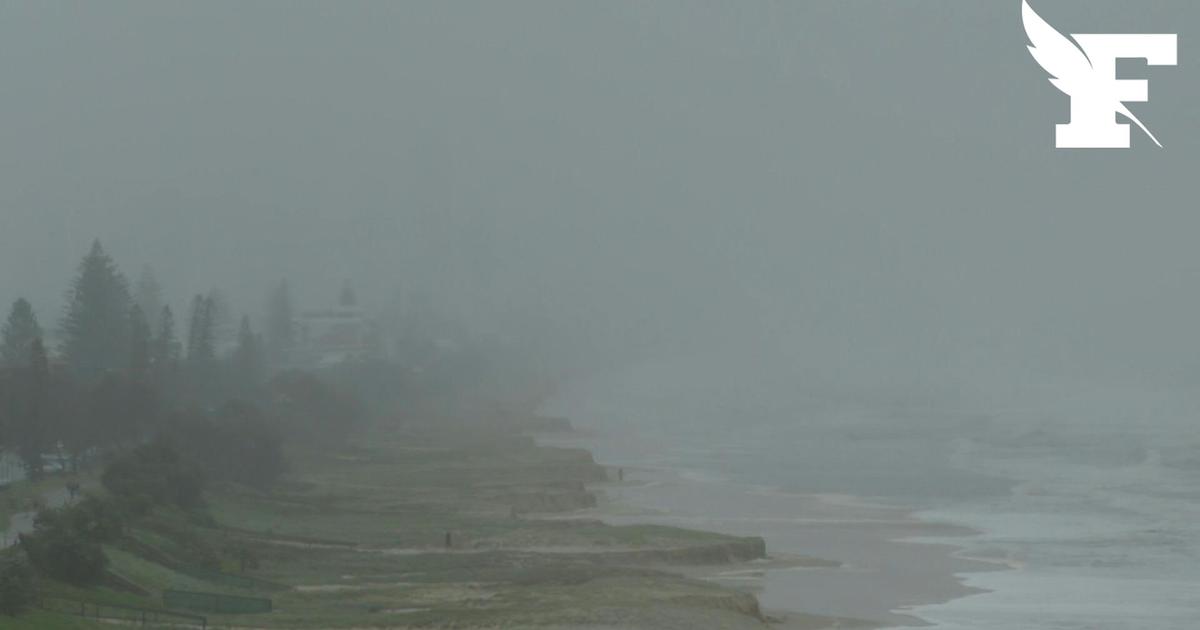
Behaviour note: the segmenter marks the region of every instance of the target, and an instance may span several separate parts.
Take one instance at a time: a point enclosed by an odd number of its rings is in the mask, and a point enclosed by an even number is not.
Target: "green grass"
[[[158,600],[152,597],[147,597],[103,587],[81,587],[47,579],[39,579],[37,589],[40,596],[81,601],[89,603],[148,608],[155,608],[159,606]]]
[[[57,583],[42,584],[44,595],[126,606],[160,608],[163,589],[271,597],[274,613],[236,616],[209,615],[211,625],[233,624],[269,628],[335,628],[437,625],[461,627],[585,623],[623,624],[619,611],[681,606],[693,610],[751,610],[745,596],[655,569],[623,565],[644,551],[687,549],[728,543],[736,538],[711,533],[650,525],[610,526],[596,520],[556,520],[521,517],[527,507],[567,511],[588,497],[583,486],[603,476],[586,451],[539,448],[524,440],[509,440],[502,449],[476,441],[415,444],[385,435],[340,450],[291,452],[293,474],[270,491],[218,485],[206,492],[210,520],[176,510],[156,510],[127,524],[126,540],[104,548],[114,571],[150,592],[146,597],[99,588],[81,589]],[[298,587],[290,591],[255,592],[223,585],[187,573],[183,567],[204,566],[235,572],[233,550],[251,548],[259,562],[246,575]],[[454,550],[443,550],[445,531],[453,532]],[[14,628],[92,628],[98,626],[28,626]],[[637,553],[621,555],[594,553],[605,550]]]
[[[97,630],[113,628],[110,625],[78,617],[63,614],[40,611],[35,611],[15,617],[8,617],[0,616],[0,628],[7,630]]]
[[[140,557],[132,553],[106,545],[105,552],[110,561],[110,569],[157,595],[168,589],[193,591],[241,593],[238,590],[220,586],[173,570]]]

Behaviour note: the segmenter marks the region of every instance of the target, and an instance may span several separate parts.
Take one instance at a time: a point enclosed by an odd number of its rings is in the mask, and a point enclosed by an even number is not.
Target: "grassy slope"
[[[760,625],[755,598],[667,572],[664,564],[686,560],[691,549],[732,549],[733,555],[753,554],[761,541],[659,526],[610,527],[597,521],[545,520],[529,516],[532,511],[564,511],[591,504],[583,485],[603,478],[603,472],[584,451],[538,448],[526,439],[503,436],[462,438],[380,434],[343,449],[292,453],[294,475],[269,492],[227,486],[209,492],[210,512],[220,526],[204,527],[182,514],[163,510],[130,528],[130,536],[178,561],[198,546],[218,551],[239,545],[253,547],[260,561],[252,576],[297,587],[285,592],[258,593],[208,581],[164,566],[162,557],[145,558],[144,549],[126,544],[106,548],[113,570],[150,593],[143,597],[106,588],[82,590],[60,584],[43,585],[48,595],[157,609],[164,588],[272,597],[275,613],[251,616],[209,616],[213,622],[287,628],[388,627],[435,625],[609,624],[618,627],[661,626],[667,617],[685,619],[720,614],[732,627]],[[639,553],[665,551],[684,552],[658,561],[652,569]],[[453,550],[444,549],[445,531],[453,534]],[[222,570],[236,571],[227,555]]]
[[[656,569],[631,566],[604,551],[629,552],[742,544],[746,541],[716,534],[656,526],[611,527],[596,521],[541,520],[523,514],[524,508],[569,509],[590,504],[583,484],[603,479],[603,472],[585,451],[538,448],[527,440],[425,439],[418,436],[378,435],[339,452],[295,454],[297,475],[287,487],[267,495],[232,490],[213,497],[212,510],[219,521],[253,533],[262,543],[259,576],[300,586],[297,591],[276,595],[277,613],[260,621],[290,627],[332,627],[362,625],[605,623],[627,623],[636,613],[673,607],[730,610],[756,624],[754,598]],[[452,531],[454,549],[444,550],[445,531]]]
[[[112,626],[91,620],[60,614],[43,612],[39,611],[13,618],[0,616],[0,628],[7,630],[96,630],[113,627]]]

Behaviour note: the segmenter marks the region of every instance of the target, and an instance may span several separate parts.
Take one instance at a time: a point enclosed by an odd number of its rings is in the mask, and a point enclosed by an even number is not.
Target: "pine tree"
[[[28,366],[31,376],[31,389],[40,392],[45,392],[49,386],[50,374],[49,357],[40,336],[32,341],[29,353]]]
[[[187,358],[190,362],[197,353],[199,330],[203,316],[203,297],[197,293],[192,299],[189,313],[187,337],[185,348]]]
[[[31,345],[34,340],[42,337],[42,332],[30,303],[22,297],[13,303],[8,319],[0,330],[0,365],[14,367],[22,364],[28,359]]]
[[[197,294],[193,299],[188,337],[187,356],[188,362],[194,365],[209,365],[215,357],[214,321],[215,305],[212,298]]]
[[[130,364],[129,368],[131,379],[140,380],[147,376],[152,362],[152,349],[151,328],[141,307],[135,303],[131,310],[129,319],[130,337]]]
[[[43,463],[42,456],[49,448],[49,403],[50,377],[49,362],[46,350],[40,338],[36,338],[31,342],[26,361],[20,368],[22,387],[18,393],[19,399],[17,421],[17,452],[25,466],[29,476],[34,479],[40,478],[43,471]]]
[[[241,321],[237,347],[234,352],[232,359],[235,376],[235,387],[245,391],[252,391],[260,385],[263,374],[263,360],[260,339],[252,330],[249,317],[244,316]]]
[[[277,364],[285,364],[289,361],[295,340],[295,326],[292,302],[288,284],[286,280],[280,283],[270,296],[268,302],[266,322],[267,348],[270,359]]]
[[[162,289],[151,267],[145,265],[135,286],[134,293],[134,300],[141,309],[151,330],[157,330],[160,324],[159,319],[163,308]]]
[[[79,265],[77,275],[67,296],[67,306],[61,325],[63,356],[74,371],[86,379],[92,379],[107,370],[124,369],[128,364],[128,314],[131,301],[127,281],[97,240]]]
[[[236,322],[230,302],[221,290],[214,288],[207,295],[207,299],[211,302],[210,309],[210,315],[214,347],[219,347],[236,340]]]
[[[170,306],[164,306],[159,317],[159,322],[153,343],[152,360],[156,372],[163,373],[173,369],[178,362],[180,357],[179,343],[175,335],[175,320]]]

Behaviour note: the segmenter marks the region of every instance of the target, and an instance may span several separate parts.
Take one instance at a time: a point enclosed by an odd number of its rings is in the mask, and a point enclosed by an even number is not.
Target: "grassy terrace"
[[[38,611],[16,618],[6,618],[0,617],[0,626],[7,630],[97,630],[114,627],[111,625],[87,619]]]
[[[164,588],[272,598],[275,612],[257,615],[207,615],[215,624],[264,628],[302,628],[607,624],[621,627],[649,620],[727,617],[731,627],[760,625],[756,600],[750,596],[672,574],[670,565],[747,559],[761,553],[761,541],[659,526],[608,526],[596,520],[539,518],[592,505],[595,501],[584,485],[604,480],[604,472],[585,451],[540,448],[524,437],[378,434],[338,450],[291,453],[294,473],[270,492],[236,487],[213,488],[208,495],[210,522],[163,510],[128,530],[127,541],[106,548],[113,571],[142,592],[116,587],[82,590],[59,584],[44,584],[47,595],[158,609]],[[217,550],[215,564],[226,573],[240,573],[232,548],[252,549],[256,562],[246,575],[292,588],[267,592],[230,584],[189,570],[202,554],[197,549]]]

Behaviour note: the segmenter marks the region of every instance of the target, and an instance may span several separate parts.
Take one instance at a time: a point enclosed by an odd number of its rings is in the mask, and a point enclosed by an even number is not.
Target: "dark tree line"
[[[103,462],[101,480],[107,494],[38,513],[33,534],[21,537],[20,552],[0,552],[0,614],[13,614],[29,604],[34,574],[80,585],[96,584],[103,579],[108,565],[102,546],[121,539],[125,526],[158,510],[177,510],[203,519],[204,489],[213,482],[268,486],[287,468],[283,450],[284,438],[321,447],[344,440],[366,414],[366,407],[353,395],[324,379],[289,368],[296,340],[290,291],[286,282],[276,286],[267,297],[266,335],[254,331],[249,317],[241,318],[235,338],[227,304],[216,290],[193,296],[182,332],[157,280],[147,268],[133,288],[97,240],[80,263],[66,296],[66,306],[58,326],[57,353],[47,347],[45,333],[29,301],[17,298],[0,328],[0,449],[18,455],[31,478],[44,475],[47,455],[73,469]],[[201,549],[194,560],[211,559],[212,551]],[[353,301],[353,295],[343,291],[342,301]]]
[[[233,476],[235,481],[261,483],[284,468],[268,445],[286,435],[302,440],[344,436],[362,412],[345,396],[320,380],[289,371],[273,377],[272,372],[288,364],[295,341],[292,303],[287,282],[280,283],[267,296],[266,336],[254,331],[249,317],[242,317],[235,337],[227,303],[216,290],[193,296],[182,330],[153,273],[145,268],[133,288],[97,240],[80,262],[66,295],[66,305],[58,328],[57,354],[46,347],[44,330],[28,300],[16,299],[0,330],[0,448],[18,455],[33,478],[43,474],[45,456],[54,454],[74,468],[104,454],[137,446],[158,435],[187,434],[178,442],[206,451],[201,459],[226,462],[214,467],[217,477]],[[226,461],[236,455],[264,457],[264,466],[239,466]]]

